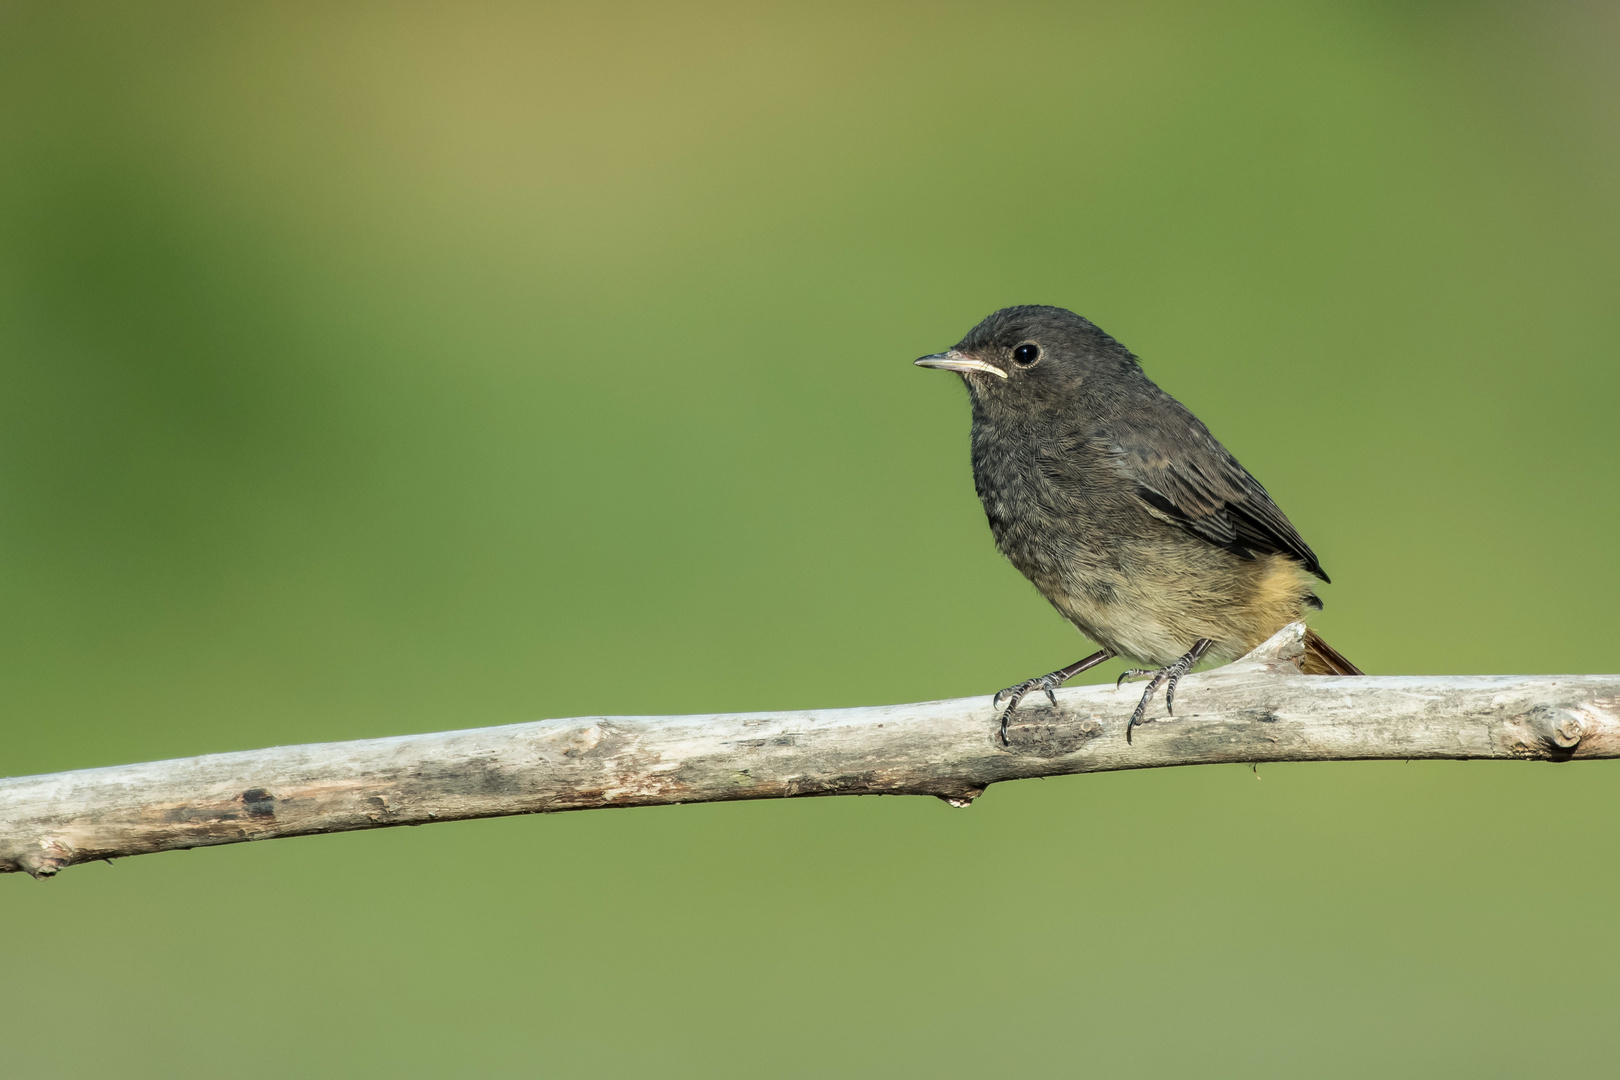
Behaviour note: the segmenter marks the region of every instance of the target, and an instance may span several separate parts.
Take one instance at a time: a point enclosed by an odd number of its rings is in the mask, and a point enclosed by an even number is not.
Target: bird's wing
[[[1124,476],[1135,484],[1136,495],[1156,513],[1210,543],[1250,560],[1258,554],[1281,554],[1295,559],[1308,571],[1325,582],[1330,581],[1312,551],[1258,481],[1227,451],[1191,413],[1177,406],[1172,417],[1161,414],[1150,424],[1123,419],[1109,425],[1103,437],[1108,455]],[[1167,430],[1164,421],[1177,424],[1178,430]]]

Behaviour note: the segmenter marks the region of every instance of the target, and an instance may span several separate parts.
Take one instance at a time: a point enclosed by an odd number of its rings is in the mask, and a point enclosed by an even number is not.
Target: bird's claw
[[[1166,686],[1166,712],[1173,717],[1173,703],[1175,690],[1180,678],[1187,674],[1209,648],[1210,642],[1200,639],[1188,653],[1173,663],[1157,670],[1132,669],[1122,674],[1116,684],[1117,690],[1128,676],[1152,676],[1127,725],[1126,734],[1127,744],[1131,743],[1133,727],[1150,722],[1145,715],[1153,696],[1161,686]]]
[[[1008,728],[1011,714],[1026,695],[1035,691],[1040,691],[1048,697],[1052,707],[1056,708],[1055,688],[1061,684],[1053,673],[1035,678],[997,692],[992,699],[992,708],[999,708],[1001,701],[1004,697],[1008,699],[1008,704],[1000,719],[1000,737],[1004,745],[1008,745]]]

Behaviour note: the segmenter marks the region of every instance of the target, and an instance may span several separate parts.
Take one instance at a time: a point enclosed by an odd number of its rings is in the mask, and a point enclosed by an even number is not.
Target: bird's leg
[[[1152,677],[1128,723],[1126,732],[1127,742],[1131,742],[1132,728],[1146,722],[1145,714],[1153,696],[1161,685],[1166,685],[1166,711],[1173,715],[1173,701],[1175,689],[1179,679],[1189,671],[1209,649],[1212,643],[1211,639],[1198,639],[1188,653],[1173,663],[1157,670],[1131,669],[1121,674],[1116,683],[1116,688],[1130,677],[1151,675]]]
[[[1000,735],[1004,745],[1008,744],[1007,732],[1010,715],[1025,695],[1037,690],[1045,693],[1055,708],[1056,704],[1054,690],[1073,677],[1114,657],[1115,653],[1105,649],[1058,670],[999,691],[993,698],[992,707],[997,709],[1004,697],[1010,700],[1000,719]]]

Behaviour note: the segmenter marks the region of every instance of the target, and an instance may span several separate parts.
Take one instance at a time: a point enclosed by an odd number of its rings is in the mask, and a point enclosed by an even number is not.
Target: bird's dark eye
[[[1013,351],[1012,356],[1015,362],[1026,367],[1033,364],[1040,358],[1040,349],[1037,345],[1030,343],[1025,343],[1016,347]]]

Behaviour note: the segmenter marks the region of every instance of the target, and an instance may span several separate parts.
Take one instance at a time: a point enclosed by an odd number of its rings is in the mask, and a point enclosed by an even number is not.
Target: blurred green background
[[[1322,4],[43,4],[0,5],[0,774],[18,775],[209,752],[580,715],[831,707],[982,694],[1076,658],[1086,647],[994,551],[968,476],[966,398],[956,380],[909,365],[1005,303],[1070,305],[1118,336],[1261,477],[1336,578],[1319,624],[1334,645],[1375,673],[1617,671],[1620,309],[1620,21],[1605,4],[1327,2]],[[663,808],[484,821],[182,852],[0,881],[7,1071],[70,1077],[671,1075],[1568,1076],[1608,1073],[1619,1051],[1618,765],[1388,763],[1172,770],[1002,785],[964,813],[929,799],[839,799]]]

